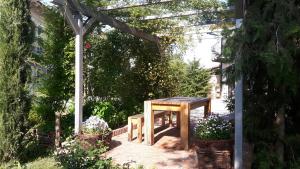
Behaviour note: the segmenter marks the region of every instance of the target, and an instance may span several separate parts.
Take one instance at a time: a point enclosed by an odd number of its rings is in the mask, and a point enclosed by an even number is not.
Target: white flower
[[[86,129],[90,130],[91,131],[97,131],[101,132],[103,131],[107,131],[109,128],[108,124],[102,119],[96,116],[90,116],[83,124],[83,128]]]

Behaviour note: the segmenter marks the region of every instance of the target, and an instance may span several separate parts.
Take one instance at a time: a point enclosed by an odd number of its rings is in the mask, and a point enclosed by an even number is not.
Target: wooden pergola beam
[[[162,0],[158,2],[144,3],[145,2],[137,3],[132,5],[116,6],[117,5],[113,6],[114,5],[104,8],[98,7],[97,10],[100,11],[109,11],[120,10],[139,7],[144,7],[149,6],[162,4],[174,2],[179,0]]]
[[[107,15],[103,14],[102,12],[98,12],[93,9],[86,6],[86,5],[82,4],[76,0],[53,0],[53,3],[59,6],[62,8],[66,18],[69,23],[74,31],[74,32],[78,30],[75,23],[69,21],[74,20],[74,18],[72,18],[72,14],[77,13],[77,12],[91,19],[87,22],[89,23],[84,24],[84,34],[86,33],[91,26],[95,24],[95,22],[100,22],[104,24],[120,30],[121,31],[125,33],[128,33],[136,37],[153,42],[159,45],[160,41],[160,38],[154,35],[153,35],[146,33],[139,29],[132,27],[131,27],[127,24]]]
[[[79,31],[79,28],[74,17],[74,12],[69,9],[71,8],[67,8],[66,5],[69,5],[65,3],[67,2],[63,0],[53,0],[52,3],[56,5],[60,8],[61,11],[63,11],[65,19],[69,24],[76,35]]]
[[[132,27],[129,26],[129,25],[114,18],[104,14],[102,12],[98,12],[93,9],[86,6],[87,5],[82,4],[76,0],[67,0],[69,3],[70,4],[75,7],[75,9],[81,13],[83,15],[90,18],[94,19],[95,23],[97,21],[110,26],[119,30],[125,33],[128,33],[136,37],[153,42],[157,44],[161,43],[160,42],[160,38],[154,35],[153,35],[146,33],[139,29]]]

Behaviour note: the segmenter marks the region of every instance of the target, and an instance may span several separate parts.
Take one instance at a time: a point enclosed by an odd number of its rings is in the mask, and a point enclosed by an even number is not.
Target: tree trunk
[[[61,111],[60,113],[59,111],[55,113],[55,118],[56,116],[55,121],[55,148],[57,149],[61,147]]]

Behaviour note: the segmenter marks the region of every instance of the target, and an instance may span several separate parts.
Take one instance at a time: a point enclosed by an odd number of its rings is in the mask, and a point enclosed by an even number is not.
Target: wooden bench
[[[138,137],[137,135],[138,141],[140,144],[142,141],[142,128],[144,121],[144,114],[137,114],[129,117],[128,118],[128,141],[132,141],[133,133],[133,126],[136,125],[137,125],[138,133]],[[154,113],[154,118],[162,118],[162,126],[166,125],[165,124],[165,116],[167,113],[169,120],[169,125],[172,125],[172,121],[171,112],[167,111],[157,111],[155,112]]]

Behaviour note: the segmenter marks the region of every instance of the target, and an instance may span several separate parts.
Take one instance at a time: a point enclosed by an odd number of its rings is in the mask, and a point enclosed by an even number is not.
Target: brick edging
[[[125,126],[120,128],[118,128],[113,130],[112,133],[112,137],[114,137],[122,134],[127,133],[128,129],[128,125]],[[137,127],[137,125],[133,125],[133,129],[136,129]]]

